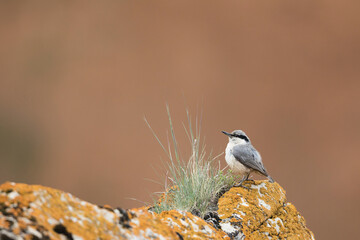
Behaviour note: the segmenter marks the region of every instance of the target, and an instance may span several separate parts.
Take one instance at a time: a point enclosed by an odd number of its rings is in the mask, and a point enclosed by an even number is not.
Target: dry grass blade
[[[205,146],[201,141],[200,135],[201,125],[196,117],[195,132],[194,131],[189,111],[187,111],[188,128],[183,124],[187,138],[189,139],[191,148],[191,153],[186,162],[181,158],[181,154],[175,134],[169,107],[166,106],[170,128],[171,140],[167,141],[168,146],[167,151],[145,118],[146,123],[150,129],[169,159],[167,166],[167,171],[165,191],[161,202],[156,202],[153,209],[156,213],[173,209],[188,211],[190,212],[195,210],[202,216],[210,210],[213,200],[221,190],[235,183],[235,180],[231,174],[225,172],[220,167],[220,163],[214,164],[221,154],[214,157],[210,154],[206,155]],[[170,180],[170,186],[167,186],[167,179]],[[171,188],[171,192],[167,191]]]

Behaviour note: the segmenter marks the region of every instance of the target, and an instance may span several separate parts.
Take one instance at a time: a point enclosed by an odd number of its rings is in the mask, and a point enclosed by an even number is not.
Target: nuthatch
[[[241,181],[236,186],[240,186],[246,179],[247,181],[249,176],[252,172],[256,172],[267,177],[271,183],[275,182],[267,172],[262,162],[261,157],[259,153],[252,145],[247,135],[241,130],[236,130],[231,133],[221,131],[230,138],[226,148],[225,155],[225,159],[227,163],[232,170],[234,174],[242,175],[243,177]]]

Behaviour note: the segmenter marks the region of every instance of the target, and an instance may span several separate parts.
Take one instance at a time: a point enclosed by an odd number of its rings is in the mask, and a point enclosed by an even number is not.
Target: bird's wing
[[[232,152],[235,158],[241,163],[247,167],[253,169],[266,176],[268,176],[268,174],[262,163],[260,154],[257,151],[252,145],[237,145],[233,147]]]

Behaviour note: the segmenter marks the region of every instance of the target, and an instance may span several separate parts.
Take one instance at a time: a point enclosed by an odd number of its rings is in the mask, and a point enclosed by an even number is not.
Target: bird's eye
[[[247,142],[249,142],[249,139],[244,135],[237,135],[235,136],[246,141]]]

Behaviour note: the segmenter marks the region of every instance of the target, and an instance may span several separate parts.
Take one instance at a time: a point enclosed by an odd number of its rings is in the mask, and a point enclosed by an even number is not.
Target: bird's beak
[[[232,137],[232,134],[224,131],[221,132],[223,133],[229,137]]]

